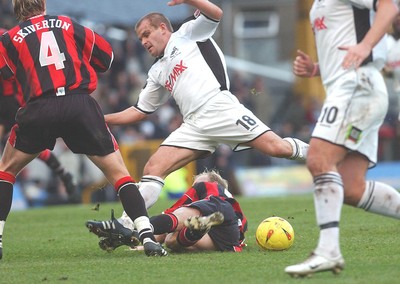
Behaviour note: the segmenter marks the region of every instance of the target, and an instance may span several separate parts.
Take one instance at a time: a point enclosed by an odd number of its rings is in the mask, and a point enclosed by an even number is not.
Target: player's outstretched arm
[[[185,3],[192,6],[197,9],[203,14],[212,19],[218,21],[222,18],[223,12],[219,7],[212,3],[207,0],[173,0],[166,3],[170,6],[173,6]]]
[[[124,125],[134,123],[143,120],[146,116],[147,115],[143,113],[138,110],[134,107],[133,106],[131,107],[126,109],[120,112],[108,114],[104,115],[106,123],[112,125]]]

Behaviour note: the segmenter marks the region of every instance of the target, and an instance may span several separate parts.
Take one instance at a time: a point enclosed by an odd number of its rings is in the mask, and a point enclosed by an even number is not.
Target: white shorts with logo
[[[335,81],[332,85],[326,87],[327,96],[321,111],[318,121],[312,134],[312,137],[320,138],[345,147],[350,150],[359,152],[368,158],[372,167],[377,161],[378,137],[378,131],[384,120],[388,107],[388,94],[384,80],[380,72],[375,68],[371,66],[363,66],[357,70],[349,73]]]
[[[250,148],[240,144],[249,142],[255,139],[271,129],[260,120],[249,110],[240,103],[235,96],[228,92],[221,92],[203,106],[195,113],[189,115],[181,126],[169,135],[161,145],[166,146],[173,146],[197,150],[204,150],[213,153],[220,144],[225,144],[231,147],[234,151],[238,151]]]

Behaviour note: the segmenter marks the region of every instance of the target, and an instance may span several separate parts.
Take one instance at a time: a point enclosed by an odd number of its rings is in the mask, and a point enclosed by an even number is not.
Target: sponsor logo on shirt
[[[400,61],[394,61],[392,62],[388,62],[388,64],[387,65],[392,68],[394,69],[395,68],[400,67]]]
[[[314,32],[327,29],[327,25],[326,27],[324,20],[325,22],[325,17],[317,17],[319,18],[315,18],[313,24],[313,28]]]
[[[165,87],[168,91],[172,92],[174,85],[178,78],[188,67],[184,65],[183,60],[182,60],[177,64],[175,65],[171,72],[168,76],[167,80],[165,83]]]

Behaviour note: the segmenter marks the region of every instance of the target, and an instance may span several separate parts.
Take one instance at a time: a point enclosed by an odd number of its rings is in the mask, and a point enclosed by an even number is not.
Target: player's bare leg
[[[256,139],[246,144],[247,145],[259,150],[265,154],[269,156],[280,158],[284,158],[301,161],[305,161],[308,151],[309,145],[306,143],[296,138],[286,137],[288,138],[282,138],[276,134],[272,131],[267,131]]]
[[[3,255],[3,250],[2,239],[5,223],[10,212],[12,203],[13,187],[16,177],[21,170],[31,161],[39,154],[27,154],[16,149],[12,147],[10,143],[6,143],[3,155],[0,161],[0,260]]]

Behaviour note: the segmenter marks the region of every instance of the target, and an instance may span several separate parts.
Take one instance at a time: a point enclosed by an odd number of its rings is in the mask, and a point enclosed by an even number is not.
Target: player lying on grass
[[[161,214],[150,218],[157,240],[164,243],[168,248],[174,251],[200,251],[204,250],[227,251],[241,251],[244,244],[244,234],[247,229],[247,221],[238,203],[227,189],[228,183],[215,171],[206,171],[194,177],[194,184],[168,209]],[[111,251],[122,245],[133,247],[138,245],[138,235],[134,229],[132,221],[125,214],[117,220],[113,217],[113,210],[111,220],[107,221],[87,221],[86,225],[90,231],[100,237],[99,245],[104,250]]]

